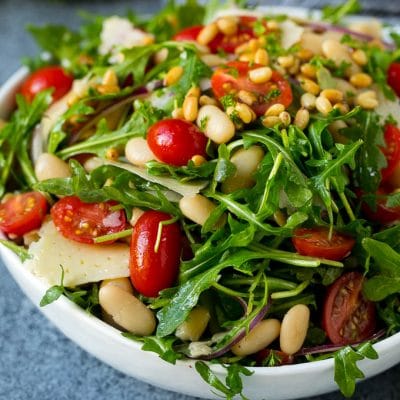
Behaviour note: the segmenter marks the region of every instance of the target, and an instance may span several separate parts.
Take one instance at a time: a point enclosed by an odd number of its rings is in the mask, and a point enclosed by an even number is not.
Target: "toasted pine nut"
[[[198,98],[194,96],[186,96],[184,100],[182,108],[183,112],[183,116],[185,120],[189,121],[193,121],[196,120],[198,112]]]
[[[314,54],[311,50],[306,48],[302,48],[297,52],[297,56],[303,61],[309,61],[314,55]]]
[[[201,155],[194,155],[191,159],[195,166],[199,166],[207,162],[207,160]]]
[[[338,109],[342,115],[347,114],[349,112],[349,108],[348,104],[340,102],[338,103],[336,103],[333,107],[334,109]]]
[[[107,85],[101,84],[96,87],[97,91],[101,94],[105,95],[110,94],[114,94],[119,92],[120,90],[119,86],[115,85]]]
[[[310,93],[304,93],[301,97],[301,103],[302,107],[307,108],[305,109],[311,110],[315,108],[316,98],[316,96]]]
[[[200,95],[199,102],[200,106],[208,105],[212,105],[217,106],[218,102],[213,98],[206,95],[202,95],[201,97]]]
[[[111,147],[112,148],[108,148],[105,155],[105,158],[109,160],[114,161],[118,160],[118,159],[120,155],[118,149]]]
[[[307,127],[308,123],[309,123],[310,117],[309,111],[305,108],[302,108],[298,110],[296,114],[294,124],[299,128],[303,130]]]
[[[236,171],[234,175],[227,178],[222,184],[222,193],[231,193],[239,189],[249,188],[256,184],[253,175],[264,156],[264,151],[260,146],[254,145],[247,149],[241,148],[234,153],[230,160],[236,167]]]
[[[201,57],[200,57],[203,62],[210,67],[217,67],[226,63],[226,58],[224,58],[220,56],[217,54],[211,54],[208,53],[201,55]]]
[[[300,69],[300,61],[299,59],[295,59],[293,65],[287,69],[288,73],[292,75],[294,75],[298,73]]]
[[[260,48],[255,52],[254,57],[254,61],[256,64],[265,65],[265,66],[269,64],[269,56],[266,50],[262,48]]]
[[[288,310],[282,321],[280,333],[280,348],[285,353],[291,355],[300,350],[304,342],[307,332],[309,324],[310,312],[309,308],[305,305],[301,304],[297,304]]]
[[[156,322],[153,312],[148,309],[141,301],[131,294],[120,288],[114,285],[108,285],[99,289],[99,302],[102,308],[113,320],[117,325],[128,331],[141,336],[147,336],[152,334],[156,326]]]
[[[228,17],[219,18],[216,23],[220,31],[224,34],[228,36],[235,35],[238,29],[238,23],[237,19],[238,18],[226,16]]]
[[[321,113],[324,115],[330,114],[329,113],[331,110],[332,112],[332,105],[328,99],[326,97],[318,96],[316,100],[316,109]]]
[[[138,207],[133,207],[132,211],[132,215],[130,220],[129,221],[129,222],[131,226],[135,226],[140,217],[146,212]]]
[[[197,42],[202,45],[207,45],[215,38],[219,31],[218,27],[216,23],[212,23],[210,24],[205,26],[199,33],[197,37]]]
[[[275,221],[278,225],[282,227],[282,226],[286,225],[287,220],[286,216],[282,211],[278,210],[273,214],[273,217]]]
[[[247,105],[243,103],[237,103],[235,106],[235,110],[237,113],[240,119],[246,124],[250,123],[253,119],[254,113],[251,108]]]
[[[301,73],[308,78],[312,78],[312,79],[316,77],[317,72],[316,68],[311,64],[307,63],[305,64],[303,64],[300,69]]]
[[[265,127],[272,128],[276,126],[276,125],[280,125],[282,122],[278,116],[268,116],[262,119],[262,123]]]
[[[279,65],[284,68],[289,68],[293,66],[295,60],[293,55],[289,54],[291,55],[282,56],[278,57],[277,62],[278,60]]]
[[[253,83],[260,84],[267,82],[271,79],[272,75],[272,70],[270,67],[264,66],[266,67],[260,67],[249,71],[248,76],[249,74],[249,78]]]
[[[216,207],[214,203],[206,197],[197,193],[196,195],[192,196],[186,196],[182,197],[179,203],[179,206],[184,216],[200,225],[204,225],[204,224]]]
[[[52,154],[48,153],[42,153],[38,158],[35,164],[35,173],[38,181],[43,181],[48,179],[57,178],[66,178],[71,176],[71,173],[68,164],[56,156]]]
[[[155,53],[153,57],[153,60],[157,65],[162,63],[165,62],[168,56],[168,50],[167,48],[163,48]]]
[[[130,163],[137,166],[143,167],[149,161],[157,159],[149,147],[146,140],[144,138],[136,137],[138,138],[133,138],[128,141],[125,147],[125,156]]]
[[[254,52],[244,52],[246,53],[242,53],[239,57],[239,61],[249,62],[250,63],[254,62],[254,58],[255,54]]]
[[[364,88],[369,87],[372,83],[373,82],[371,76],[365,73],[356,73],[350,77],[350,83],[354,86],[358,88]]]
[[[109,285],[111,285],[116,286],[129,293],[133,294],[133,290],[132,285],[129,278],[125,277],[120,277],[122,278],[118,278],[106,279],[101,282],[100,289]]]
[[[235,48],[235,54],[237,54],[238,55],[249,51],[249,46],[248,42],[246,42],[242,44]]]
[[[176,108],[171,112],[172,119],[173,118],[178,119],[182,119],[184,118],[183,113],[183,109],[180,107]]]
[[[102,85],[118,87],[118,79],[116,74],[114,70],[112,69],[108,69],[105,73],[102,80]]]
[[[250,106],[256,102],[257,100],[256,96],[251,92],[244,90],[240,90],[237,95],[238,99],[242,102]]]
[[[245,337],[232,347],[232,351],[235,355],[240,356],[245,356],[253,354],[266,347],[279,337],[281,327],[281,323],[276,319],[267,319],[259,322]]]
[[[232,139],[235,134],[235,126],[227,114],[217,107],[213,105],[206,105],[201,107],[198,113],[197,120],[197,125],[200,127],[204,126],[204,134],[214,142],[219,144],[226,143]]]
[[[279,118],[283,124],[283,125],[287,126],[290,125],[291,121],[291,117],[289,113],[286,111],[284,111],[279,114]]]
[[[275,20],[270,20],[268,21],[267,22],[267,29],[270,31],[276,31],[280,29],[280,27],[279,23]]]
[[[197,98],[199,98],[201,93],[200,88],[196,86],[194,86],[190,88],[185,97],[193,96]]]
[[[256,39],[251,39],[248,43],[248,47],[251,52],[255,53],[258,49],[260,45],[259,41]]]
[[[276,103],[276,104],[271,105],[266,111],[264,115],[267,116],[278,116],[283,112],[285,111],[285,107],[284,105],[280,103]]]
[[[316,96],[318,95],[320,91],[320,87],[318,84],[311,80],[307,78],[303,78],[300,83],[302,88],[305,92],[310,93]]]
[[[192,341],[190,342],[198,341],[204,332],[207,327],[208,323],[210,319],[210,313],[205,307],[201,306],[197,306],[191,310],[186,320],[182,324],[178,326],[174,335],[183,341]]]
[[[351,55],[352,58],[354,62],[356,62],[359,66],[363,66],[367,64],[368,63],[368,59],[366,53],[361,49],[356,49]]]
[[[330,89],[324,89],[320,94],[320,96],[327,98],[332,104],[335,104],[340,102],[343,101],[344,96],[342,92],[340,90],[334,89],[328,88]]]
[[[376,92],[372,90],[371,90],[360,93],[356,98],[356,103],[360,106],[365,109],[372,109],[376,108],[379,104],[377,98]]]
[[[183,67],[179,66],[174,66],[167,72],[164,78],[164,85],[166,86],[170,86],[174,84],[180,79],[184,72]]]

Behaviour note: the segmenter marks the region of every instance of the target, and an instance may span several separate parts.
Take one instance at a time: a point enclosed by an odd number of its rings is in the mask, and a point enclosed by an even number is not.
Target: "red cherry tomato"
[[[355,243],[355,240],[351,237],[347,235],[334,231],[331,238],[329,238],[329,229],[322,227],[315,227],[313,228],[299,228],[295,230],[292,240],[297,252],[303,255],[328,259],[333,260],[341,260],[349,254]]]
[[[46,198],[40,192],[29,192],[27,193],[19,194],[0,204],[0,230],[8,234],[12,234],[17,236],[21,236],[32,230],[40,227],[47,212],[48,207]]]
[[[178,41],[196,41],[198,35],[203,28],[205,26],[201,25],[196,25],[198,26],[193,26],[186,28],[174,35],[173,40]]]
[[[58,66],[47,66],[39,69],[30,74],[22,85],[21,90],[22,95],[30,102],[33,100],[37,93],[49,88],[54,88],[52,96],[54,102],[62,97],[71,89],[73,81],[73,77],[67,74],[64,69]]]
[[[387,73],[387,81],[388,83],[399,97],[400,97],[400,63],[398,62],[393,62],[389,67]]]
[[[261,350],[254,354],[255,361],[257,366],[265,366],[265,362],[272,354],[275,358],[278,366],[279,365],[285,365],[292,364],[294,360],[292,355],[289,355],[281,351],[266,348]]]
[[[263,115],[268,108],[273,104],[280,103],[287,107],[292,103],[293,97],[290,85],[278,72],[273,71],[271,79],[268,82],[259,84],[253,83],[248,76],[249,71],[261,67],[261,65],[255,64],[250,65],[248,62],[238,61],[231,61],[224,66],[217,69],[213,74],[211,80],[211,84],[214,95],[219,99],[224,96],[230,94],[234,95],[240,90],[244,90],[252,93],[256,96],[257,100],[252,106],[253,109],[258,116]]]
[[[382,183],[391,183],[391,179],[396,171],[396,170],[400,168],[400,129],[393,125],[389,124],[385,128],[384,139],[385,137],[386,147],[382,149],[387,161],[387,166],[381,170],[382,178]],[[396,185],[396,182],[393,183]]]
[[[363,275],[358,272],[350,272],[343,275],[339,278],[328,288],[325,299],[323,310],[322,325],[332,343],[336,344],[345,345],[365,340],[374,333],[376,325],[376,317],[375,304],[365,299],[362,293]]]
[[[191,158],[195,155],[199,155],[206,156],[206,152],[207,138],[193,123],[179,119],[164,119],[152,125],[147,132],[147,142],[151,150],[156,156],[160,160],[171,165],[180,166],[186,165]]]
[[[82,243],[93,244],[96,237],[102,236],[119,232],[125,229],[126,225],[126,218],[123,210],[112,211],[110,208],[116,205],[116,202],[85,203],[75,196],[67,196],[58,201],[51,209],[51,214],[54,224],[64,237]],[[114,242],[108,240],[107,244]]]
[[[163,212],[155,211],[146,211],[138,220],[133,229],[130,252],[130,276],[133,286],[143,295],[149,297],[157,297],[160,291],[173,285],[176,279],[179,268],[182,243],[180,227],[176,222],[160,226],[160,222],[171,220],[172,216]],[[158,248],[155,248],[157,241],[157,234],[161,227],[161,237],[159,241]]]

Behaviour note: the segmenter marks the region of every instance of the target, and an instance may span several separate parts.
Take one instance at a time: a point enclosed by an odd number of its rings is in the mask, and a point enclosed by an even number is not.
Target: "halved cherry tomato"
[[[125,229],[126,225],[126,218],[123,210],[112,211],[110,208],[118,203],[112,201],[96,203],[85,203],[75,196],[68,196],[59,200],[51,209],[51,216],[56,227],[64,237],[82,243],[93,244],[96,237],[102,236],[119,232]],[[107,244],[114,242],[108,240]]]
[[[363,275],[358,272],[348,272],[339,278],[328,288],[325,299],[323,310],[322,325],[332,343],[336,344],[345,345],[365,340],[374,333],[376,325],[376,312],[374,303],[365,299],[362,293]]]
[[[397,95],[399,98],[400,96],[400,63],[398,62],[393,62],[389,67],[387,73],[387,81],[389,85],[390,85]]]
[[[391,184],[391,181],[397,169],[400,169],[400,129],[393,125],[389,124],[385,128],[384,136],[386,144],[386,147],[382,149],[387,161],[387,166],[381,170],[382,178],[382,183],[387,183]],[[395,186],[398,182],[393,182]]]
[[[204,26],[202,25],[195,25],[197,26],[193,26],[186,28],[174,35],[173,40],[178,41],[196,41],[197,37]]]
[[[40,192],[29,192],[27,193],[19,194],[0,204],[0,230],[8,234],[12,234],[17,236],[21,236],[32,230],[40,227],[47,212],[48,206],[46,198]]]
[[[259,84],[253,83],[248,76],[248,72],[254,69],[261,67],[261,65],[255,64],[250,65],[248,62],[240,61],[231,61],[224,66],[217,69],[213,74],[211,80],[211,84],[214,95],[219,99],[224,96],[230,94],[235,95],[240,90],[244,90],[252,93],[256,96],[257,100],[252,106],[252,108],[258,116],[263,115],[268,108],[273,104],[280,103],[287,107],[292,103],[293,97],[290,85],[285,78],[281,76],[278,72],[273,71],[271,79],[267,82]]]
[[[21,89],[21,94],[25,97],[27,101],[31,102],[37,93],[49,88],[54,88],[52,96],[54,102],[62,97],[71,89],[73,81],[73,77],[66,73],[64,69],[58,66],[49,66],[38,69],[31,74],[27,78],[23,83]]]
[[[149,129],[147,133],[147,142],[152,152],[156,155],[158,159],[166,163],[177,166],[181,166],[186,165],[191,158],[195,155],[199,155],[206,156],[206,152],[207,138],[193,123],[179,119],[164,119],[153,124]]]
[[[341,260],[347,256],[351,251],[356,241],[351,237],[347,235],[334,231],[331,238],[329,238],[329,229],[324,227],[315,227],[313,228],[299,228],[295,230],[292,240],[295,247],[298,253],[308,256],[324,258],[332,260]]]
[[[180,258],[182,247],[181,233],[180,228],[177,222],[161,225],[162,221],[168,221],[173,218],[171,215],[157,211],[146,211],[138,220],[133,229],[130,252],[130,276],[133,286],[143,295],[149,297],[157,297],[160,291],[173,285],[177,277],[180,263]],[[157,246],[157,237],[159,229],[161,229],[161,236]]]

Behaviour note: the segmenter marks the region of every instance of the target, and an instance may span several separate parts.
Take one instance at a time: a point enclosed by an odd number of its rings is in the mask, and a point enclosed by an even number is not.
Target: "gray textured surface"
[[[0,260],[0,400],[48,400],[56,398],[60,400],[80,398],[87,400],[109,399],[184,400],[195,400],[193,398],[168,392],[143,383],[119,373],[98,361],[83,351],[57,331],[34,307],[25,297],[11,278]],[[36,50],[32,41],[23,29],[27,23],[42,24],[47,22],[67,24],[71,26],[78,26],[77,10],[85,10],[101,14],[122,13],[130,6],[140,12],[150,12],[158,7],[161,2],[150,0],[146,2],[134,1],[90,1],[0,0],[0,41],[2,52],[0,75],[0,83],[4,82],[10,74],[18,68],[21,57],[34,54]],[[394,400],[400,398],[400,365],[383,374],[358,385],[354,400]],[[400,4],[399,0],[375,2],[376,0],[362,1],[364,8],[373,14],[385,12],[400,15]],[[294,1],[283,1],[282,4],[317,6],[327,2],[316,0],[310,0],[302,3]],[[314,398],[313,400],[342,400],[341,394],[335,393]]]

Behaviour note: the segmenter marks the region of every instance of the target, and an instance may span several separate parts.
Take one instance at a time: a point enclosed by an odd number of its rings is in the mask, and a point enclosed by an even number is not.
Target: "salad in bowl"
[[[15,108],[0,130],[0,230],[5,238],[0,242],[20,256],[23,269],[47,286],[39,305],[47,306],[63,296],[119,331],[124,342],[132,340],[174,365],[188,359],[202,378],[225,397],[246,396],[246,383],[261,370],[288,371],[334,359],[335,381],[345,396],[352,396],[356,380],[364,376],[356,362],[379,357],[374,347],[395,336],[400,328],[400,226],[400,125],[400,36],[393,30],[388,41],[377,22],[343,24],[339,19],[358,4],[353,1],[325,11],[318,21],[296,16],[282,15],[269,9],[205,8],[191,1],[181,6],[171,5],[147,21],[134,16],[93,18],[78,33],[59,26],[29,28],[46,53],[29,63],[31,69],[18,87]],[[216,363],[226,370],[224,381],[214,371]]]

